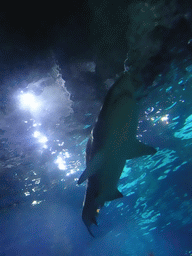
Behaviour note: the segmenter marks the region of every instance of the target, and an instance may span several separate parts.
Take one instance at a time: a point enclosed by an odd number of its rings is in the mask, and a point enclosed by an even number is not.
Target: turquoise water
[[[119,182],[119,189],[125,197],[121,199],[107,203],[100,213],[98,219],[99,226],[94,228],[96,238],[91,238],[81,219],[82,204],[86,186],[77,186],[77,181],[85,166],[85,149],[89,133],[103,102],[96,97],[96,88],[84,87],[78,88],[76,92],[71,91],[70,82],[66,81],[58,64],[52,63],[48,71],[29,70],[22,78],[18,78],[18,73],[12,74],[17,82],[5,83],[6,91],[3,102],[6,110],[1,112],[0,121],[0,170],[0,197],[0,255],[129,255],[133,256],[146,255],[183,256],[192,254],[192,158],[191,154],[192,150],[192,75],[191,71],[192,59],[189,54],[184,52],[172,61],[166,73],[157,76],[146,96],[139,101],[140,112],[137,139],[154,147],[159,151],[153,156],[143,157],[127,161]],[[25,79],[25,83],[20,83],[19,80]],[[180,70],[178,75],[178,66]]]

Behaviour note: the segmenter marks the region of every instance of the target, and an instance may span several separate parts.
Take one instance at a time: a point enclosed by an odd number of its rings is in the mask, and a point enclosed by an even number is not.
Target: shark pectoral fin
[[[118,199],[123,197],[123,194],[117,189],[115,196],[114,200],[115,199]]]
[[[98,152],[93,158],[90,162],[85,170],[80,177],[78,181],[78,185],[79,185],[85,181],[87,179],[97,172],[101,166],[103,162],[104,158],[104,154],[101,150],[101,152]]]
[[[88,172],[87,167],[80,177],[77,183],[79,185],[83,183],[87,178],[88,174]]]
[[[156,153],[157,151],[156,149],[150,146],[138,141],[137,139],[134,146],[133,157],[133,158],[138,157],[140,157],[146,155],[152,155]]]
[[[95,237],[92,232],[91,229],[91,225],[92,223],[96,224],[94,222],[90,223],[88,223],[84,220],[83,220],[85,225],[87,228],[87,229],[92,237]]]
[[[114,193],[109,197],[109,201],[110,201],[124,197],[123,196],[123,195],[117,188],[115,192],[116,193]]]
[[[95,237],[92,232],[90,228],[91,227],[87,227],[88,230],[91,236],[95,238]]]

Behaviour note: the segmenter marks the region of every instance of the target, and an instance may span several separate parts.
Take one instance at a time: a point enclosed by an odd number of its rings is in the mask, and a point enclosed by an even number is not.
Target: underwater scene
[[[59,255],[68,256],[126,255],[133,256],[192,256],[192,59],[192,37],[189,14],[183,6],[186,17],[183,21],[184,14],[176,18],[169,29],[159,21],[160,25],[166,27],[166,32],[160,28],[153,35],[154,42],[162,44],[150,55],[150,63],[145,61],[148,51],[136,59],[135,55],[125,49],[120,59],[118,50],[119,44],[104,56],[105,61],[99,61],[99,50],[96,58],[90,52],[84,57],[74,57],[69,60],[70,52],[65,59],[61,53],[61,42],[35,57],[29,57],[30,50],[24,47],[20,49],[13,47],[13,42],[9,43],[9,47],[1,49],[0,55],[2,59],[0,117],[0,255],[5,256]],[[82,220],[82,211],[87,182],[78,185],[78,179],[86,168],[86,145],[108,91],[125,70],[133,73],[135,77],[142,75],[142,81],[138,91],[137,104],[139,111],[138,123],[136,135],[137,140],[156,149],[156,154],[127,159],[118,183],[118,190],[124,197],[106,202],[99,212],[97,218],[98,226],[93,225],[92,230],[94,237],[89,233]],[[135,49],[142,49],[149,42],[143,38],[143,44],[139,43]],[[143,5],[139,7],[142,13],[153,1],[147,4],[141,1]],[[137,37],[130,32],[133,21],[127,30],[133,38]],[[159,39],[161,33],[167,34]],[[132,69],[135,62],[137,67]],[[133,2],[130,8],[134,9]],[[166,13],[164,20],[168,19]],[[68,41],[73,42],[73,37]]]

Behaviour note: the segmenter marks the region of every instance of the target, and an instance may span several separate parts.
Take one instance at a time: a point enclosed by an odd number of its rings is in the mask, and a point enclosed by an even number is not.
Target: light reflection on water
[[[155,147],[159,146],[158,141],[162,142],[158,151],[154,156],[143,157],[135,160],[128,161],[121,176],[120,184],[118,188],[125,195],[131,199],[134,194],[138,197],[134,207],[135,211],[131,213],[124,203],[116,203],[116,209],[125,217],[128,215],[133,217],[145,232],[142,235],[148,235],[157,228],[156,223],[160,220],[167,221],[166,225],[162,226],[162,230],[166,228],[173,222],[182,220],[183,226],[192,222],[185,214],[186,208],[190,209],[191,213],[192,206],[187,193],[184,193],[182,197],[177,195],[177,190],[172,186],[170,191],[165,185],[169,179],[174,181],[176,175],[180,175],[182,181],[182,175],[181,171],[185,170],[185,166],[191,161],[191,155],[188,159],[182,158],[178,154],[183,147],[189,152],[192,148],[190,142],[192,138],[192,117],[190,107],[182,114],[181,110],[186,102],[187,95],[192,94],[192,87],[188,87],[186,90],[178,88],[178,84],[174,84],[168,87],[164,86],[154,89],[150,95],[140,103],[140,116],[137,137],[143,142],[149,144],[152,142]],[[153,207],[150,204],[150,199],[156,195],[156,191],[162,189],[160,198],[157,194]],[[168,207],[167,203],[168,197],[171,202],[170,208],[164,216],[164,209]],[[180,140],[188,140],[188,144],[174,141],[174,137]],[[107,203],[106,206],[112,212],[111,203]],[[179,206],[175,214],[171,207]],[[180,148],[172,147],[173,140],[175,145],[179,144]],[[159,101],[155,101],[157,93]],[[183,116],[185,118],[182,126]],[[140,196],[145,194],[146,197]],[[168,98],[166,93],[169,93]],[[165,191],[162,190],[165,186]],[[185,90],[189,92],[186,94]],[[185,199],[183,204],[183,197]],[[177,174],[175,172],[181,172]]]
[[[166,89],[158,90],[159,100],[150,95],[141,107],[141,117],[139,121],[138,133],[137,137],[146,143],[153,143],[153,146],[158,147],[158,151],[153,157],[149,156],[130,161],[128,161],[121,177],[119,188],[124,194],[128,201],[118,201],[115,203],[107,203],[106,207],[112,211],[116,208],[125,219],[129,212],[143,231],[145,236],[157,228],[157,222],[164,217],[164,225],[162,229],[169,227],[173,222],[169,220],[178,220],[181,225],[191,224],[191,219],[185,216],[185,213],[192,214],[191,202],[188,197],[190,193],[183,192],[183,197],[178,196],[176,188],[166,189],[162,192],[161,199],[155,193],[163,188],[164,184],[168,181],[173,180],[178,173],[182,176],[183,167],[191,160],[185,161],[181,160],[178,155],[176,149],[169,148],[169,140],[176,138],[179,142],[188,139],[187,150],[190,150],[190,145],[192,126],[190,108],[186,110],[183,117],[180,109],[186,101],[183,95],[181,100],[176,94],[174,100],[171,99],[175,96],[173,94],[169,99],[165,93],[174,92],[174,85]],[[45,193],[49,191],[50,187],[56,186],[62,181],[62,188],[68,190],[68,179],[72,178],[73,185],[75,186],[77,181],[78,173],[84,161],[83,157],[75,158],[75,149],[71,150],[67,147],[66,140],[54,134],[50,134],[47,130],[42,128],[41,119],[32,118],[24,119],[26,126],[31,124],[30,128],[31,136],[37,143],[36,155],[33,160],[33,165],[28,161],[26,153],[25,158],[27,168],[23,168],[24,177],[18,178],[25,181],[25,189],[21,190],[25,197],[31,198],[31,206],[37,206],[44,200],[41,200],[42,192]],[[87,138],[77,134],[80,142],[78,146],[82,148],[83,153],[86,146]],[[167,199],[177,204],[179,208],[174,211],[171,207],[168,210]],[[14,164],[6,162],[5,168],[10,169],[16,167],[16,159]],[[129,199],[135,196],[136,199],[131,207],[129,204]],[[42,160],[44,152],[48,153],[43,162]],[[159,140],[153,142],[155,133]],[[152,197],[154,201],[152,207],[149,201]],[[158,141],[164,141],[159,148]],[[32,199],[34,196],[39,198],[40,200]],[[83,125],[83,130],[89,126]],[[56,126],[63,126],[59,123],[57,123]],[[38,156],[39,148],[42,149]],[[163,214],[166,208],[166,216]],[[49,181],[45,180],[48,176]],[[114,209],[110,208],[112,204]]]

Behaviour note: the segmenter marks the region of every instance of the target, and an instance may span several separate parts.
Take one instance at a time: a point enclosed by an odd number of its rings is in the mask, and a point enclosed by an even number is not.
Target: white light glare
[[[42,201],[43,200],[39,201],[34,200],[32,203],[32,206],[40,204]]]
[[[161,118],[161,121],[166,121],[166,124],[169,118],[169,115],[167,114]]]
[[[20,105],[22,108],[23,109],[29,110],[31,111],[35,111],[39,108],[40,104],[36,99],[36,98],[33,94],[29,93],[22,93],[21,91],[20,100]]]
[[[42,143],[46,143],[48,140],[46,136],[42,136],[39,138],[39,142]]]
[[[67,166],[66,165],[65,159],[64,161],[61,156],[58,156],[55,162],[57,165],[58,163],[58,168],[61,170],[66,170]]]
[[[40,137],[41,135],[42,134],[38,131],[35,131],[33,136],[36,138]]]
[[[67,151],[64,153],[66,158],[69,158],[70,156],[70,155]]]
[[[33,135],[35,138],[38,138],[38,141],[41,143],[46,143],[48,140],[46,136],[42,135],[39,131],[35,131]]]

